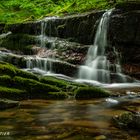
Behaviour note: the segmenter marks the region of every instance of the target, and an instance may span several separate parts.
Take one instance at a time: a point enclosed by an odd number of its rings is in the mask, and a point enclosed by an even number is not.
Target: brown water
[[[120,128],[115,127],[111,120],[113,116],[118,115],[124,112],[128,112],[125,110],[131,110],[140,111],[140,98],[133,98],[129,97],[129,98],[123,97],[125,98],[118,99],[120,103],[116,102],[116,99],[112,101],[104,99],[92,100],[84,101],[86,100],[78,101],[72,100],[58,101],[34,100],[22,101],[18,108],[10,109],[0,112],[0,132],[7,132],[6,136],[0,136],[0,140],[59,140],[116,140],[140,140],[140,136],[139,132],[127,130],[127,131],[119,129]]]

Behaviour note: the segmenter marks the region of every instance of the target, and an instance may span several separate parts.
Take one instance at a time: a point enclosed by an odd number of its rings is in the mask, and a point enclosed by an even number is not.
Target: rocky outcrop
[[[15,48],[14,42],[18,42],[16,46],[19,50],[24,50],[23,54],[36,54],[42,57],[50,57],[55,56],[56,59],[62,60],[70,63],[75,65],[84,63],[85,58],[89,45],[80,45],[83,44],[93,44],[94,37],[99,20],[102,15],[105,11],[92,11],[83,14],[66,16],[67,17],[58,17],[47,20],[45,20],[34,22],[18,24],[4,26],[2,23],[0,26],[0,32],[9,31],[13,32],[7,37],[10,41],[6,40],[0,45],[3,47],[8,46],[8,50],[11,47]],[[139,79],[140,75],[140,31],[140,5],[137,1],[137,3],[122,3],[117,5],[115,9],[114,9],[110,18],[109,25],[108,35],[109,47],[114,47],[119,53],[121,57],[121,63],[124,73],[136,78]],[[40,35],[42,26],[41,26],[44,21],[47,27],[45,30],[45,34],[50,37],[57,37],[54,43],[47,41],[45,43],[46,48],[41,49],[37,48],[40,46],[40,41],[34,36]],[[109,57],[109,61],[115,60],[111,54]],[[52,47],[52,43],[54,46],[56,47]]]
[[[46,40],[45,44],[45,48],[42,48],[38,49],[37,53],[35,54],[39,56],[39,57],[48,58],[46,57],[53,58],[60,60],[65,61],[72,64],[77,65],[83,64],[86,58],[86,55],[89,47],[90,47],[89,45],[85,45],[74,42],[71,42],[65,39],[55,38],[48,38],[50,39]],[[40,40],[38,45],[38,47],[40,43],[41,45]]]
[[[130,129],[139,130],[140,128],[140,122],[139,124],[140,120],[140,116],[139,113],[124,113],[118,116],[115,116],[113,119],[114,121],[117,126],[117,127],[125,129]]]
[[[110,43],[111,46],[116,48],[121,55],[121,60],[123,71],[123,72],[132,76],[136,78],[138,78],[140,77],[139,73],[140,67],[140,28],[140,5],[139,3],[139,8],[138,10],[138,5],[133,3],[133,6],[131,6],[131,2],[130,4],[124,5],[121,7],[117,6],[117,9],[114,10],[111,16],[109,26],[108,36]],[[135,73],[136,71],[137,73],[137,74]],[[137,6],[134,6],[135,5]]]
[[[91,11],[93,12],[88,12],[83,14],[67,16],[65,17],[57,17],[56,19],[48,20],[47,22],[47,26],[46,31],[45,31],[48,36],[51,36],[63,38],[69,38],[70,41],[78,42],[84,44],[92,44],[95,32],[95,26],[98,20],[104,12],[105,11]],[[25,34],[36,35],[40,35],[41,33],[41,25],[42,21],[38,21],[36,22],[32,22],[19,24],[5,25],[5,28],[2,23],[0,26],[0,32],[6,32],[10,31],[14,34]]]
[[[32,67],[29,68],[33,68],[36,67],[46,71],[49,70],[49,71],[52,70],[52,72],[62,74],[64,74],[68,76],[71,76],[74,77],[78,70],[78,67],[75,65],[68,63],[67,62],[53,59],[42,58],[40,57],[30,56],[11,54],[13,53],[5,53],[0,51],[0,61],[2,61],[10,63],[20,68],[26,68],[28,67],[27,64],[28,63],[30,62]]]

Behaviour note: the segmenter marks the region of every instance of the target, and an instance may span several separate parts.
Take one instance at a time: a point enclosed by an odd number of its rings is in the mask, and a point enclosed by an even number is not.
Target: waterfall
[[[98,81],[104,83],[109,83],[113,82],[111,81],[113,76],[117,79],[119,79],[118,82],[126,82],[126,76],[121,73],[121,68],[119,60],[118,52],[117,52],[114,47],[111,51],[106,52],[109,47],[107,39],[107,34],[109,22],[109,19],[112,12],[112,10],[109,10],[103,14],[100,20],[95,36],[94,44],[89,48],[87,55],[87,59],[85,63],[85,65],[80,66],[79,71],[79,79],[93,80]],[[111,63],[109,59],[109,57],[112,57],[115,56],[115,62]],[[112,67],[112,71],[111,69]]]
[[[51,22],[48,21],[57,19],[57,17],[47,17],[39,22],[41,22],[41,32],[40,36],[37,37],[37,39],[38,39],[40,43],[40,47],[45,48],[47,48],[46,44],[48,43],[52,46],[49,46],[49,49],[52,50],[53,50],[55,43],[54,43],[56,39],[56,38],[49,37],[51,32]],[[55,60],[55,56],[53,54],[51,57],[49,56],[46,58],[42,58],[37,56],[33,57],[27,57],[26,60],[26,64],[27,68],[32,69],[37,68],[41,70],[43,70],[47,72],[51,72],[52,73],[53,71],[52,66],[52,62],[54,62],[50,60]],[[48,36],[46,35],[46,31],[50,31],[48,33]]]

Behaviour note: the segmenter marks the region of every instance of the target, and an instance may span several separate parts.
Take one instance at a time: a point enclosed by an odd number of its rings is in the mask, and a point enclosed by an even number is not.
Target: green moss
[[[74,91],[79,87],[86,87],[86,85],[78,83],[72,82],[73,81],[68,81],[61,79],[56,78],[56,77],[47,76],[42,78],[41,77],[40,82],[51,85],[53,85],[59,88],[61,88],[62,91],[73,92]]]
[[[32,79],[23,78],[21,77],[15,76],[13,80],[14,82],[14,86],[26,89],[28,91],[31,93],[35,93],[39,94],[51,92],[52,90],[52,92],[56,92],[60,91],[60,89],[54,86],[42,83]]]
[[[12,80],[10,76],[8,75],[4,75],[0,76],[0,85],[9,87],[13,86],[10,84],[12,84]]]
[[[126,112],[122,114],[114,117],[113,120],[113,121],[117,127],[125,129],[132,129],[139,130],[140,128],[140,122],[139,124],[140,120],[140,116],[136,113]]]
[[[0,75],[7,74],[11,76],[17,75],[16,74],[16,68],[13,66],[7,63],[1,62],[0,63]]]
[[[82,87],[78,89],[75,91],[75,98],[78,99],[86,99],[99,98],[106,97],[110,96],[109,92],[103,89],[95,87]]]
[[[61,89],[65,91],[68,85],[68,83],[66,81],[62,80],[52,77],[47,76],[49,77],[44,77],[40,79],[40,82],[47,84],[57,86],[55,87],[63,88]]]
[[[29,54],[33,54],[32,49],[33,45],[36,43],[35,39],[36,38],[30,35],[22,34],[12,34],[4,38],[0,39],[0,46],[1,46],[10,50],[18,51],[23,52],[23,53],[28,55]]]
[[[24,71],[19,69],[16,69],[16,76],[19,76],[25,78],[36,80],[38,81],[39,79],[36,75],[29,72]]]
[[[16,76],[25,77],[23,78],[28,78],[36,80],[38,80],[38,77],[35,75],[29,72],[26,72],[17,68],[14,66],[8,63],[2,62],[0,60],[0,75],[8,75],[12,77]]]
[[[68,98],[68,96],[67,92],[49,92],[47,96],[47,99],[51,99],[56,100],[64,99]]]
[[[26,98],[26,93],[25,95],[26,91],[13,88],[9,88],[1,86],[0,87],[0,98],[5,98],[13,100],[22,100]]]

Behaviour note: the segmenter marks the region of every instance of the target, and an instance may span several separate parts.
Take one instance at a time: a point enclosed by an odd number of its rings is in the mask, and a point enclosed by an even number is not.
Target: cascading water
[[[26,62],[27,68],[31,69],[35,68],[43,70],[49,72],[53,72],[52,66],[52,62],[51,60],[55,61],[53,60],[55,59],[53,54],[51,57],[44,58],[38,57],[40,56],[28,57],[26,58]],[[51,47],[48,49],[52,50],[54,47],[55,38],[52,38],[46,35],[46,33],[47,27],[51,33],[51,24],[49,22],[50,20],[54,20],[58,17],[48,17],[46,18],[45,19],[41,21],[41,34],[38,38],[40,41],[40,47],[45,48],[46,48],[46,42],[51,44]],[[49,32],[48,34],[50,34]]]
[[[107,40],[107,35],[109,20],[112,10],[108,10],[110,11],[105,12],[102,17],[99,23],[95,36],[94,44],[89,48],[87,56],[87,59],[84,66],[80,66],[79,73],[79,79],[93,80],[98,81],[104,83],[110,83],[112,82],[111,79],[112,74],[119,77],[119,82],[126,82],[126,79],[124,75],[122,74],[121,73],[121,67],[119,62],[117,50],[116,52],[115,47],[112,52],[115,57],[116,62],[112,64],[111,63],[108,58],[109,53],[108,55],[106,52],[108,45],[109,47]],[[111,67],[113,67],[112,70],[111,69],[110,71]],[[110,55],[112,55],[111,53]]]

